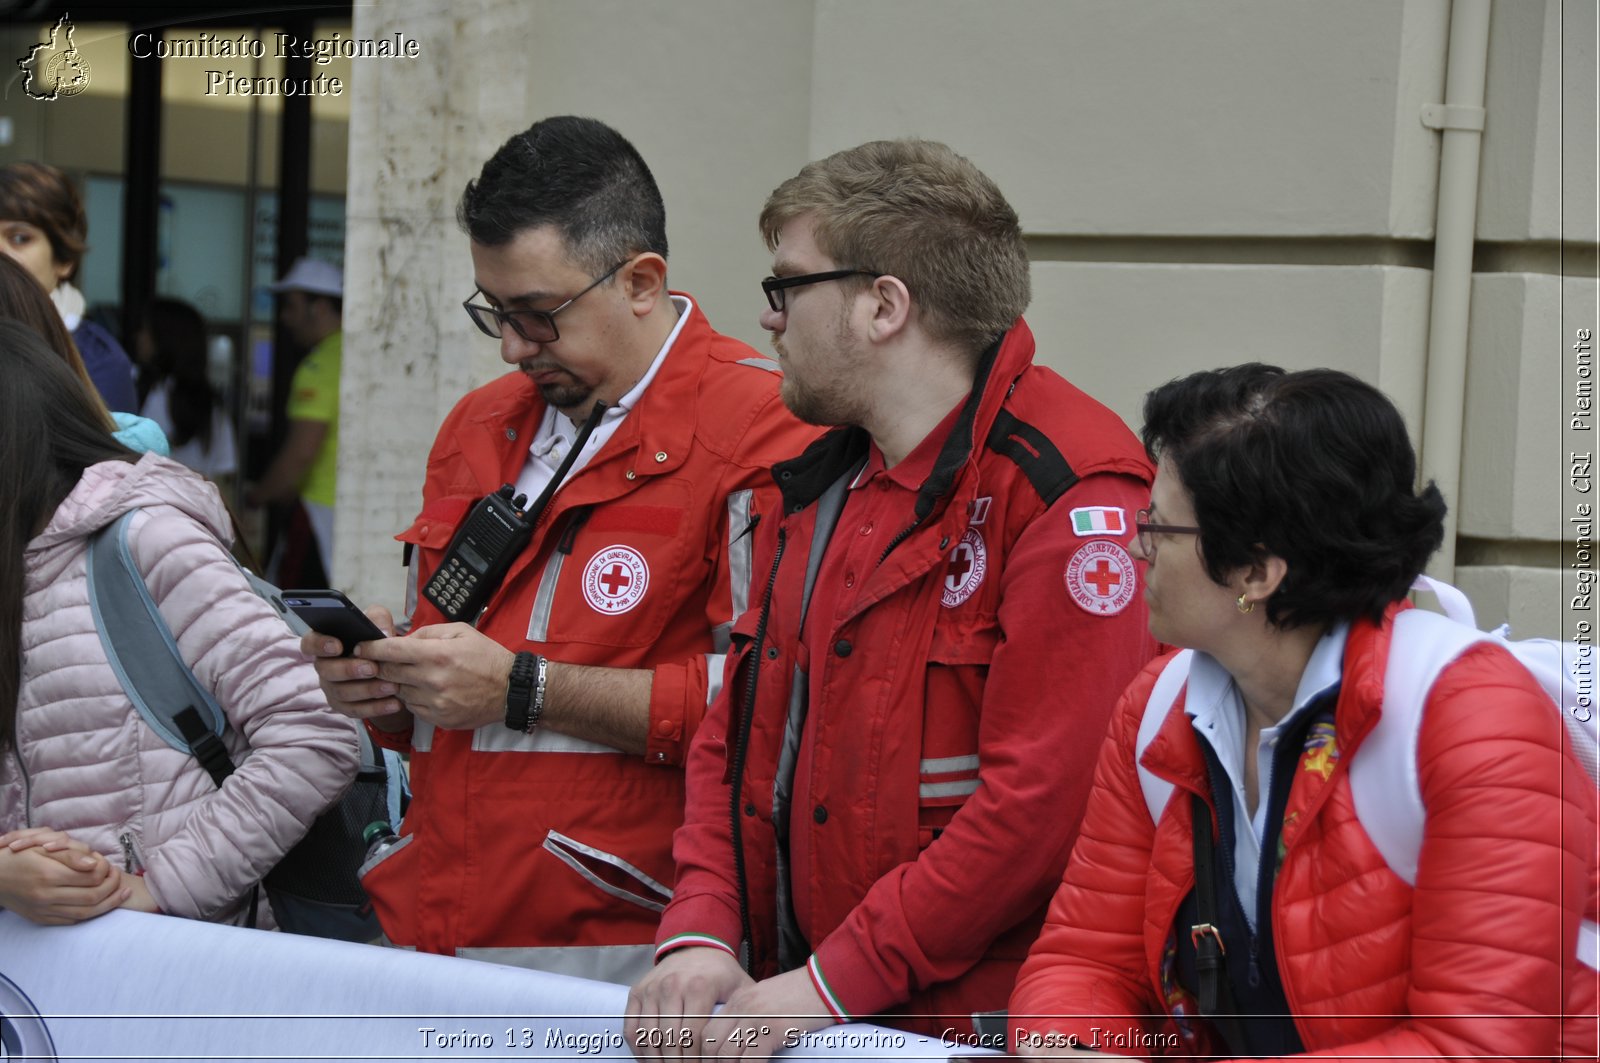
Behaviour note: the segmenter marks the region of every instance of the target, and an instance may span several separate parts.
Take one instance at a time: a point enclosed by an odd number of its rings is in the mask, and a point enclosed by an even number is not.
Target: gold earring
[[[1252,612],[1255,604],[1253,601],[1247,602],[1245,594],[1241,593],[1236,602],[1237,609],[1242,614],[1248,614]]]

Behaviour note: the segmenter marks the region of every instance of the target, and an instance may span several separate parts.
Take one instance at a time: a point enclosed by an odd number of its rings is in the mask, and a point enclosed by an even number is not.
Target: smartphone
[[[331,589],[297,589],[282,591],[280,612],[293,630],[302,635],[309,631],[332,636],[341,640],[342,656],[351,656],[357,643],[385,638],[384,633],[353,603],[339,591]]]

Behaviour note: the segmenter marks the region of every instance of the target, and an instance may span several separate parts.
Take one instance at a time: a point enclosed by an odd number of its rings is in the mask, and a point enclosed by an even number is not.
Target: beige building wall
[[[753,220],[766,193],[808,159],[872,138],[913,135],[944,139],[992,174],[1020,212],[1035,263],[1031,320],[1045,361],[1106,401],[1136,428],[1143,392],[1183,372],[1248,360],[1346,369],[1380,385],[1398,402],[1418,439],[1425,419],[1461,420],[1462,479],[1448,498],[1459,519],[1456,578],[1477,600],[1481,622],[1512,620],[1520,634],[1558,634],[1571,619],[1561,581],[1575,579],[1568,453],[1588,440],[1564,428],[1577,368],[1568,347],[1578,328],[1596,326],[1595,7],[1591,0],[1493,0],[1464,411],[1425,408],[1441,134],[1423,123],[1424,106],[1444,101],[1452,0],[689,0],[668,6],[629,0],[480,0],[452,5],[386,0],[356,8],[356,37],[417,36],[421,60],[354,62],[351,125],[347,330],[338,568],[358,598],[399,604],[401,569],[392,535],[413,516],[432,431],[464,390],[503,371],[494,342],[477,335],[457,306],[472,287],[465,241],[452,222],[455,196],[502,140],[543,115],[578,112],[605,119],[633,139],[654,169],[667,199],[673,284],[693,291],[718,327],[763,347],[756,282],[768,269]]]

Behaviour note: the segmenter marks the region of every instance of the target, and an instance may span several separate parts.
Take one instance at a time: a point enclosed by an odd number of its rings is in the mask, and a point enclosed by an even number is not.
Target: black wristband
[[[516,732],[525,733],[528,728],[530,708],[540,658],[532,652],[516,652],[510,672],[505,700],[505,726]]]

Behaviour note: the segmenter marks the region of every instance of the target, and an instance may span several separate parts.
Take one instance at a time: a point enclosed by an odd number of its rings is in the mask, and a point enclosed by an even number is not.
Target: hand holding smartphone
[[[385,638],[383,631],[341,592],[331,589],[296,589],[281,591],[281,598],[272,598],[272,603],[295,633],[302,635],[312,632],[338,638],[342,648],[341,656],[351,656],[357,643]]]

